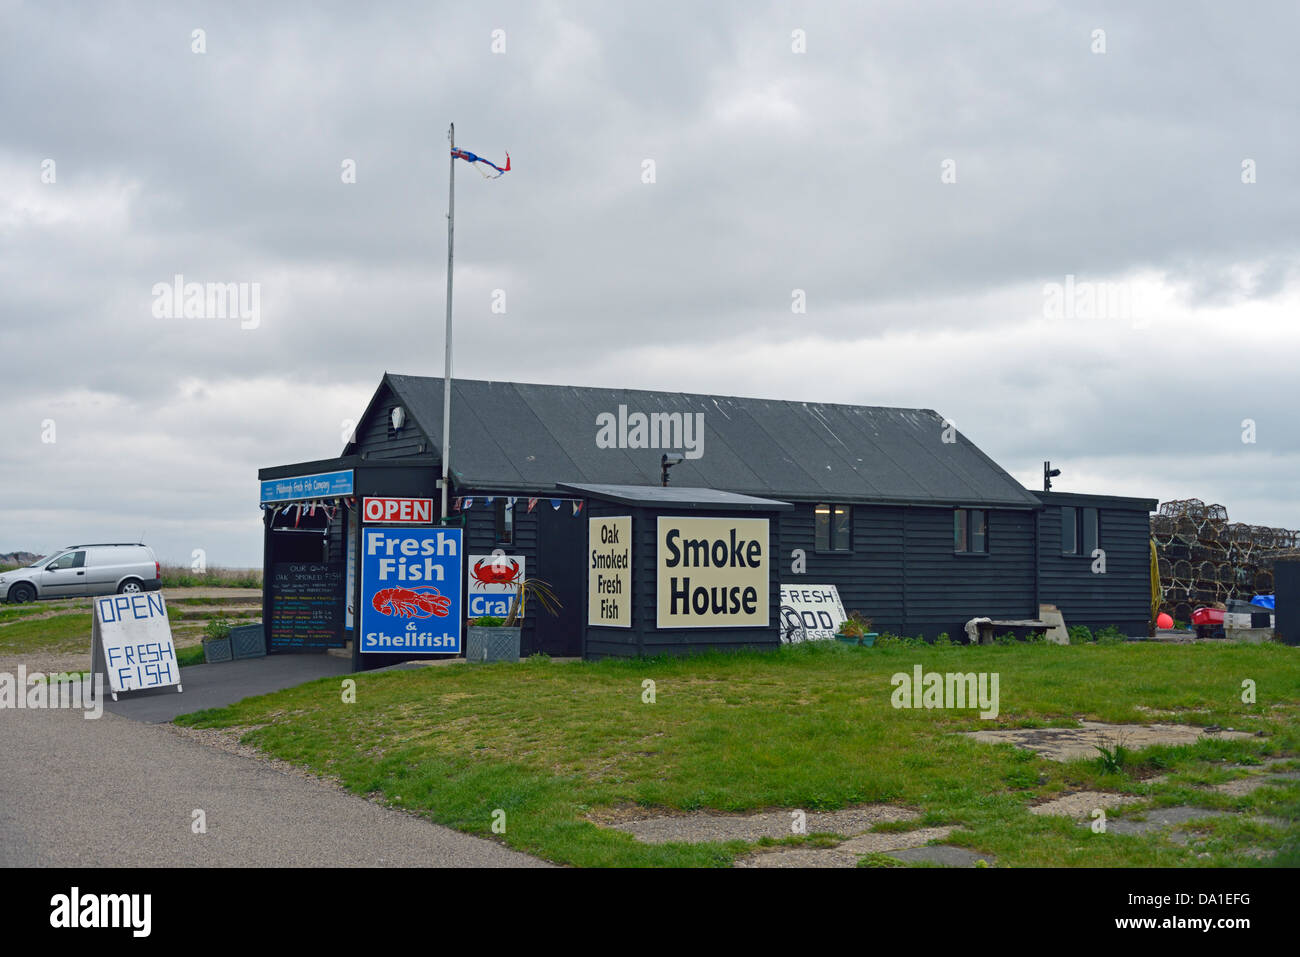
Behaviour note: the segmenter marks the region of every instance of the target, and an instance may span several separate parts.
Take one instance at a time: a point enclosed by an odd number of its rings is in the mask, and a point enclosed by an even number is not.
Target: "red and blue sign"
[[[461,652],[462,607],[463,529],[446,528],[411,529],[363,526],[361,532],[361,597],[359,651],[365,653],[418,654],[456,654]]]

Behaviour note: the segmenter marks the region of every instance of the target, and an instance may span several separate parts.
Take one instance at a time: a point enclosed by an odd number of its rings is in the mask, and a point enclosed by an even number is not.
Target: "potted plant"
[[[466,640],[466,659],[471,662],[505,661],[518,662],[520,658],[522,623],[529,599],[535,597],[538,603],[551,615],[555,615],[562,606],[548,583],[540,579],[526,578],[520,582],[506,618],[486,616],[470,620]]]
[[[213,618],[206,624],[202,641],[205,661],[207,663],[230,662],[233,658],[230,622],[224,618]]]
[[[871,631],[872,621],[856,611],[852,611],[846,620],[840,624],[836,637],[841,641],[856,645],[869,647],[874,645],[877,634]]]

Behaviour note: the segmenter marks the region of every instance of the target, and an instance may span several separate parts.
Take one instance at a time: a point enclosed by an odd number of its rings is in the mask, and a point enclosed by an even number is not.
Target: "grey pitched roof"
[[[779,499],[815,499],[851,502],[992,505],[1017,508],[1041,508],[1038,500],[962,435],[954,442],[942,442],[945,420],[933,411],[634,390],[576,387],[452,379],[452,476],[461,487],[511,491],[546,489],[560,482],[656,486],[660,480],[660,449],[598,448],[596,416],[617,411],[704,414],[703,455],[673,467],[673,482]],[[389,374],[384,378],[440,455],[443,379]]]
[[[766,511],[785,510],[792,507],[789,503],[713,489],[670,486],[559,483],[559,490],[577,492],[587,497],[603,499],[617,503],[639,506],[669,506],[675,508],[703,508],[726,511]]]

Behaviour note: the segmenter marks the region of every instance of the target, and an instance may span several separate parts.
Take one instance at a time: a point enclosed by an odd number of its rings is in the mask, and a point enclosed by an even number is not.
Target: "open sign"
[[[433,500],[428,498],[384,497],[364,497],[363,502],[363,518],[366,523],[427,525],[433,522]]]

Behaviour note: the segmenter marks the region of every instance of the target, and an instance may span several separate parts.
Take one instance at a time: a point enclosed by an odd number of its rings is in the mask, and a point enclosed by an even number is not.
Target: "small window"
[[[513,544],[513,530],[514,504],[507,498],[498,498],[496,504],[496,541],[501,544]]]
[[[960,509],[954,509],[954,552],[960,554],[984,554],[988,553],[987,510],[981,509]]]
[[[1061,507],[1061,548],[1063,554],[1072,555],[1079,553],[1079,542],[1077,509],[1073,507]]]
[[[851,550],[851,507],[847,505],[835,505],[822,503],[816,505],[814,511],[814,543],[816,552],[846,552]]]
[[[1090,557],[1099,544],[1099,529],[1098,510],[1094,508],[1083,508],[1082,513],[1082,523],[1081,536],[1083,544],[1083,555]]]
[[[48,570],[61,569],[80,568],[84,566],[85,560],[85,551],[78,551],[65,554],[61,556],[46,566]]]
[[[1062,553],[1066,555],[1077,555],[1091,557],[1092,553],[1099,545],[1099,514],[1097,508],[1062,507]]]
[[[976,553],[987,553],[987,510],[970,510],[970,551]]]

